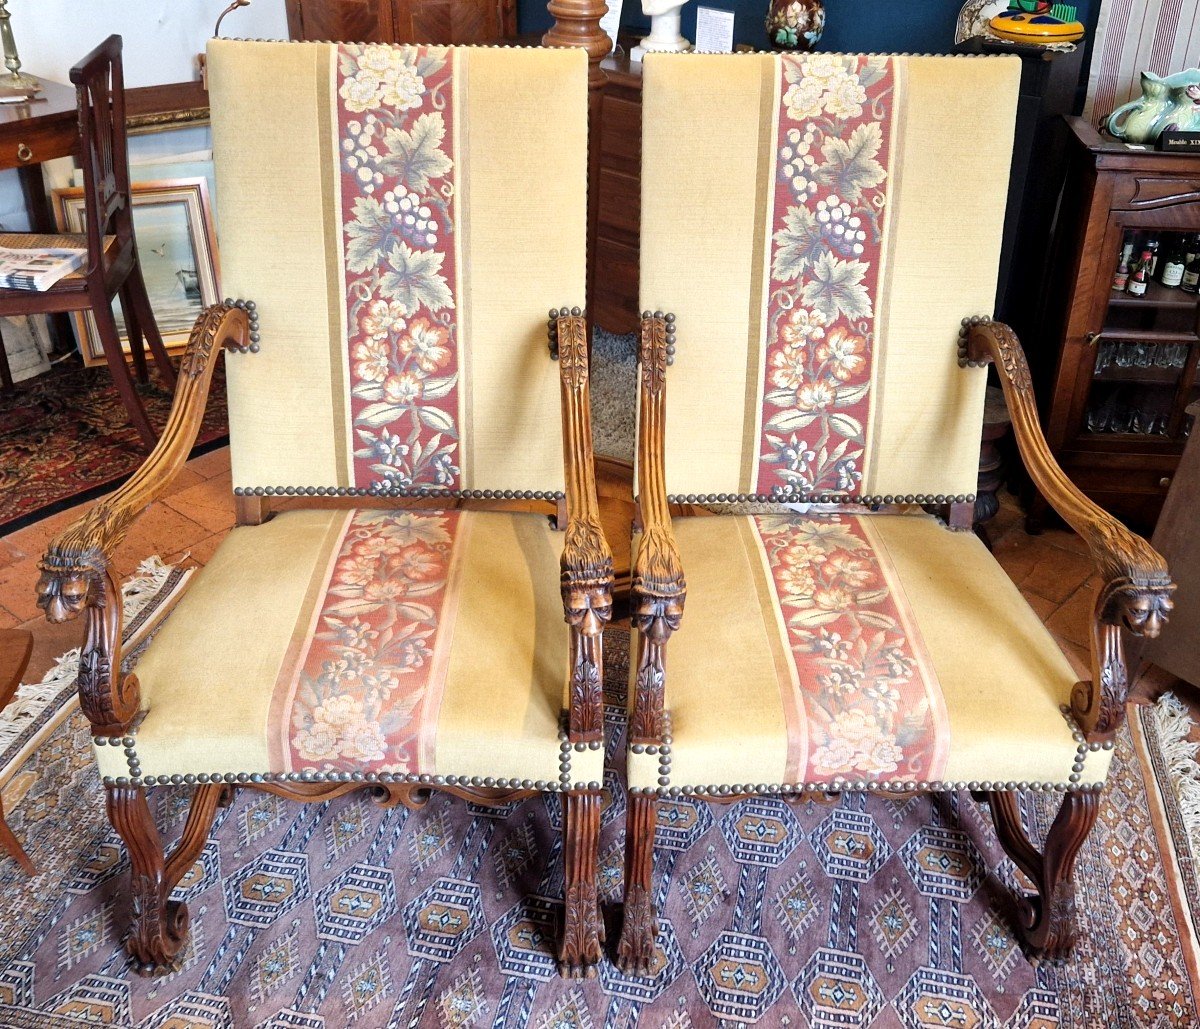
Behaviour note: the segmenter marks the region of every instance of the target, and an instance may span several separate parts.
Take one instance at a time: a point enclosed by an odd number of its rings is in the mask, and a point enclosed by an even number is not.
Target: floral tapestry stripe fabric
[[[336,54],[337,116],[344,254],[353,486],[459,488],[461,443],[459,332],[456,298],[456,163],[454,149],[453,51],[445,47],[342,44]]]
[[[820,54],[781,56],[773,205],[771,219],[761,433],[756,492],[855,492],[862,482],[870,423],[877,310],[888,199],[888,175],[896,68],[890,57]]]
[[[941,687],[903,591],[892,571],[884,546],[873,537],[867,517],[839,516],[797,519],[787,516],[754,516],[753,524],[765,555],[794,666],[798,691],[782,684],[785,719],[789,729],[786,782],[824,782],[835,778],[932,780],[941,777],[949,750],[949,723]]]
[[[418,773],[433,767],[433,740],[444,685],[448,647],[454,619],[453,554],[463,541],[458,511],[430,513],[358,510],[348,515],[321,578],[313,625],[298,625],[297,632],[305,642],[291,667],[284,668],[279,680],[283,710],[271,723],[281,725],[283,770],[348,771]]]

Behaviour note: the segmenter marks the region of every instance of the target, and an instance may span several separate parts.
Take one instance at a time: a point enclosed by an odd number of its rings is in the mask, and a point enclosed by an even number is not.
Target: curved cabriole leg
[[[106,786],[108,815],[111,823],[124,842],[131,860],[132,923],[125,945],[140,975],[163,975],[175,970],[187,939],[189,917],[185,903],[168,901],[170,893],[194,863],[204,846],[225,790],[224,785],[203,785],[196,788],[182,837],[176,849],[167,857],[142,787],[124,786]]]
[[[1039,853],[1031,843],[1021,820],[1017,793],[989,792],[988,799],[1001,845],[1017,866],[1035,885],[1038,893],[1018,898],[1021,934],[1029,946],[1045,958],[1055,959],[1065,957],[1073,947],[1075,936],[1075,906],[1072,876],[1076,857],[1095,822],[1099,807],[1099,796],[1094,790],[1068,791],[1048,834],[1044,853]]]
[[[601,795],[599,791],[568,792],[564,796],[564,857],[565,869],[564,924],[559,956],[559,971],[562,976],[570,978],[594,977],[602,957],[598,889],[597,885]]]
[[[626,854],[624,915],[617,953],[617,965],[628,974],[646,976],[651,975],[657,930],[656,914],[652,901],[653,848],[657,817],[658,799],[654,794],[629,794],[626,833]]]

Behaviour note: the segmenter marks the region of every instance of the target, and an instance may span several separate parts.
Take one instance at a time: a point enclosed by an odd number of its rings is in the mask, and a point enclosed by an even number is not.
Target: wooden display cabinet
[[[1073,481],[1102,506],[1145,533],[1153,528],[1194,420],[1184,409],[1199,396],[1196,375],[1200,338],[1200,297],[1153,281],[1141,298],[1111,289],[1126,232],[1136,233],[1139,248],[1148,233],[1160,236],[1160,262],[1180,234],[1200,232],[1200,157],[1135,150],[1103,138],[1083,119],[1070,119],[1070,161],[1059,228],[1055,236],[1042,345],[1035,348],[1048,440],[1056,458]],[[1039,497],[1030,505],[1029,528],[1037,532],[1046,509]]]
[[[285,0],[289,32],[293,39],[402,43],[434,43],[453,44],[488,43],[516,36],[516,0]]]
[[[590,305],[596,324],[613,333],[632,333],[639,325],[638,292],[639,269],[641,125],[641,64],[621,55],[607,57],[601,64],[606,76],[601,103],[598,164],[594,189],[597,213],[592,250],[594,255]]]

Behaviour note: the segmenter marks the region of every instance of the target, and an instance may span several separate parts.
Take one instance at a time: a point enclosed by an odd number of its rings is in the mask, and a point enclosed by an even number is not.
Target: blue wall
[[[946,52],[952,46],[957,15],[963,0],[826,0],[827,27],[819,48],[823,50],[854,52]],[[735,11],[735,42],[749,44],[756,48],[767,48],[764,21],[768,0],[702,0],[705,6]],[[521,32],[544,31],[552,22],[541,0],[519,0],[519,23]],[[623,0],[622,27],[644,35],[650,21],[641,14],[641,0]],[[687,38],[694,39],[696,0],[689,0],[682,13],[682,31]],[[1089,8],[1098,5],[1098,0],[1077,0],[1080,20],[1089,25]]]

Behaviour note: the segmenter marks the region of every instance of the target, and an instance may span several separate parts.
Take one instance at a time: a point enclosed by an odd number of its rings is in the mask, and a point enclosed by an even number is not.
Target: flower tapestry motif
[[[455,296],[455,163],[452,152],[453,107],[450,53],[445,47],[346,44],[337,48],[337,88],[354,483],[360,487],[455,489],[460,486],[458,399],[459,371]]]
[[[419,771],[423,731],[433,731],[441,685],[433,653],[447,602],[447,582],[458,517],[457,512],[426,513],[357,510],[349,520],[332,563],[310,645],[301,658],[288,723],[288,768],[409,773]]]
[[[756,490],[761,493],[856,492],[860,485],[870,411],[875,309],[887,192],[887,168],[894,72],[889,58],[820,54],[781,57],[781,87],[766,318],[763,424]]]
[[[765,550],[799,680],[807,753],[794,753],[790,746],[788,771],[797,781],[824,782],[835,778],[879,780],[932,780],[940,777],[948,747],[948,728],[941,690],[902,593],[890,586],[883,562],[858,518],[843,516],[798,519],[786,516],[756,516],[754,522]]]

